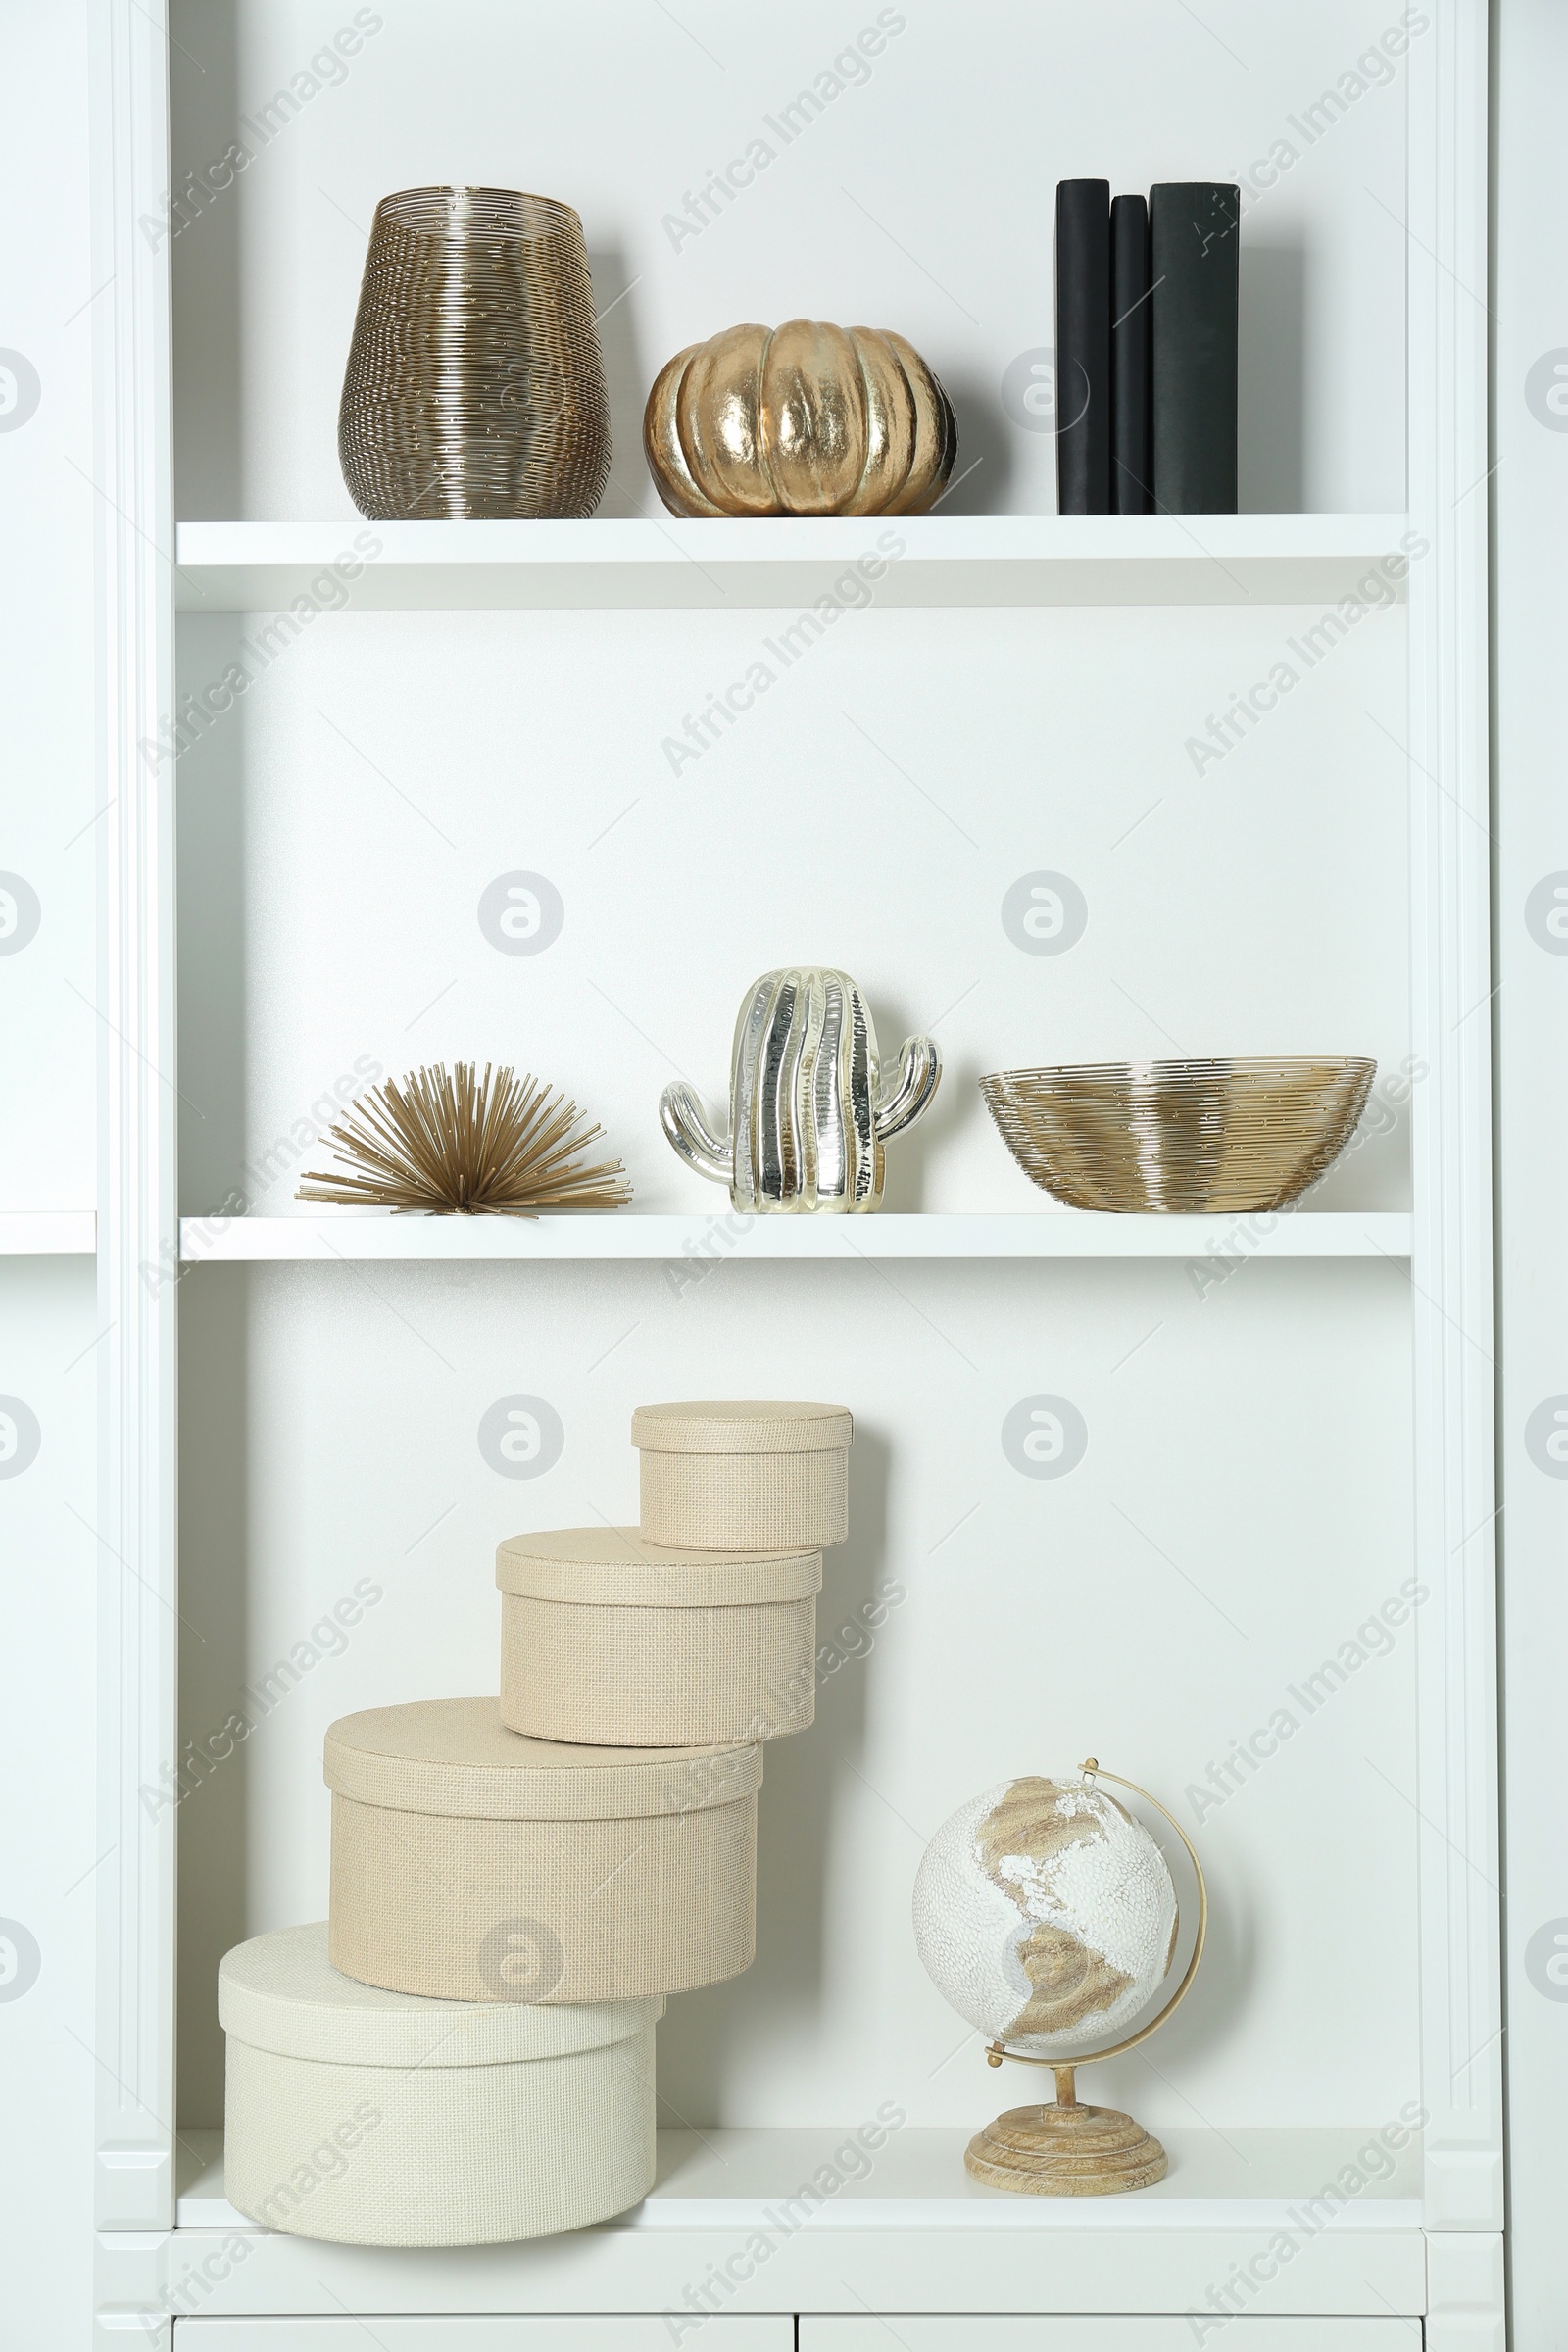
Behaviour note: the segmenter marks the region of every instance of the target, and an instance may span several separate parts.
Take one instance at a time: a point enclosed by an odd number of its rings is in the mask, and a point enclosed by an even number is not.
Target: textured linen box
[[[560,1741],[664,1746],[766,1740],[806,1729],[814,1715],[815,1595],[822,1584],[822,1554],[812,1549],[739,1554],[657,1545],[633,1529],[597,1528],[519,1535],[498,1546],[496,1575],[503,1597],[501,1715],[513,1731]]]
[[[495,1697],[432,1700],[368,1711],[335,1722],[324,1739],[324,1778],[333,1792],[328,1953],[333,1965],[367,1984],[458,2001],[603,2002],[687,1989],[740,1974],[755,1956],[756,1793],[761,1778],[761,1750],[751,1744],[658,1749],[564,1744],[529,1739],[506,1729]]]
[[[285,2232],[348,2243],[405,2247],[483,2244],[570,2230],[620,2213],[647,2193],[655,2178],[655,2029],[662,1999],[542,2008],[516,2002],[470,2004],[411,1997],[360,1984],[329,1965],[325,1922],[259,1936],[229,1951],[219,1970],[219,2010],[226,2037],[225,2196],[249,2218]]]
[[[853,1436],[853,1418],[845,1407],[810,1402],[701,1401],[638,1407],[630,1431],[640,1456],[640,1521],[642,1533],[656,1543],[712,1550],[746,1550],[831,1546],[845,1541],[848,1531],[848,1451]]]

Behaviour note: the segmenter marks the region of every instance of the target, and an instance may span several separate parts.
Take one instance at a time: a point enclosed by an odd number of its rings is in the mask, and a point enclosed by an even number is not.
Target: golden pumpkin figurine
[[[938,378],[908,342],[895,332],[798,319],[771,330],[757,324],[737,325],[675,355],[659,373],[646,406],[644,435],[649,467],[665,506],[682,516],[919,514],[934,504],[950,480],[958,437],[951,405]]]

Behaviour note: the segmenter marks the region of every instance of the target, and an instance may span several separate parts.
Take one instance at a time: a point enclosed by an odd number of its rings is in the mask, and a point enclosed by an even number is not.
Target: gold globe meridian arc
[[[1180,1823],[1158,1799],[1135,1782],[1103,1770],[1092,1756],[1081,1767],[1087,1776],[1124,1787],[1152,1806],[1168,1824],[1182,1843],[1194,1868],[1198,1890],[1199,1908],[1194,1947],[1179,1984],[1154,2017],[1133,2034],[1103,2049],[1057,2058],[1012,2050],[994,2040],[987,2045],[987,2062],[994,2067],[1005,2060],[1072,2070],[1122,2054],[1142,2043],[1161,2028],[1186,1996],[1196,1975],[1205,1943],[1208,1912],[1206,1882],[1198,1853]]]

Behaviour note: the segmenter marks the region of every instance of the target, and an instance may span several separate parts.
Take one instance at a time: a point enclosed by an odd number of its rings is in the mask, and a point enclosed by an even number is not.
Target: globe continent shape
[[[1178,1930],[1178,1902],[1165,1859],[1149,1832],[1108,1792],[1084,1783],[1030,1776],[1003,1783],[959,1807],[933,1837],[920,1864],[913,1896],[914,1935],[922,1963],[950,2005],[992,2039],[1061,2063],[1118,2037],[1158,1989],[1172,1966]]]

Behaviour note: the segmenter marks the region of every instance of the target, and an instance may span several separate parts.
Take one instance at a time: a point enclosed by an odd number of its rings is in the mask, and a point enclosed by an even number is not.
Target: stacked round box
[[[798,1546],[820,1548],[844,1543],[848,1532],[848,1453],[853,1435],[852,1415],[843,1407],[818,1403],[760,1401],[696,1401],[639,1407],[632,1417],[632,1440],[640,1455],[640,1524],[643,1535],[656,1543],[704,1550],[763,1551]]]
[[[652,1746],[763,1740],[803,1730],[814,1715],[815,1596],[823,1578],[819,1550],[707,1551],[651,1543],[635,1529],[597,1528],[517,1536],[499,1546],[496,1575],[503,1596],[501,1718],[512,1730],[543,1739],[594,1743],[631,1741]]]
[[[219,2011],[226,2038],[225,2195],[241,2211],[273,2230],[348,2243],[406,2247],[491,2243],[569,2230],[617,2214],[646,2194],[655,2174],[654,2030],[663,1998],[543,2008],[517,2001],[473,2003],[413,1997],[360,1984],[328,1963],[326,1922],[262,1936],[227,1953],[220,1969]]]
[[[755,1744],[647,1748],[577,1745],[534,1740],[506,1729],[496,1698],[424,1701],[345,1717],[328,1730],[322,1762],[333,1794],[329,1954],[333,1964],[364,1983],[451,2000],[614,2001],[693,1988],[739,1974],[754,1958],[756,1817],[762,1757]]]

